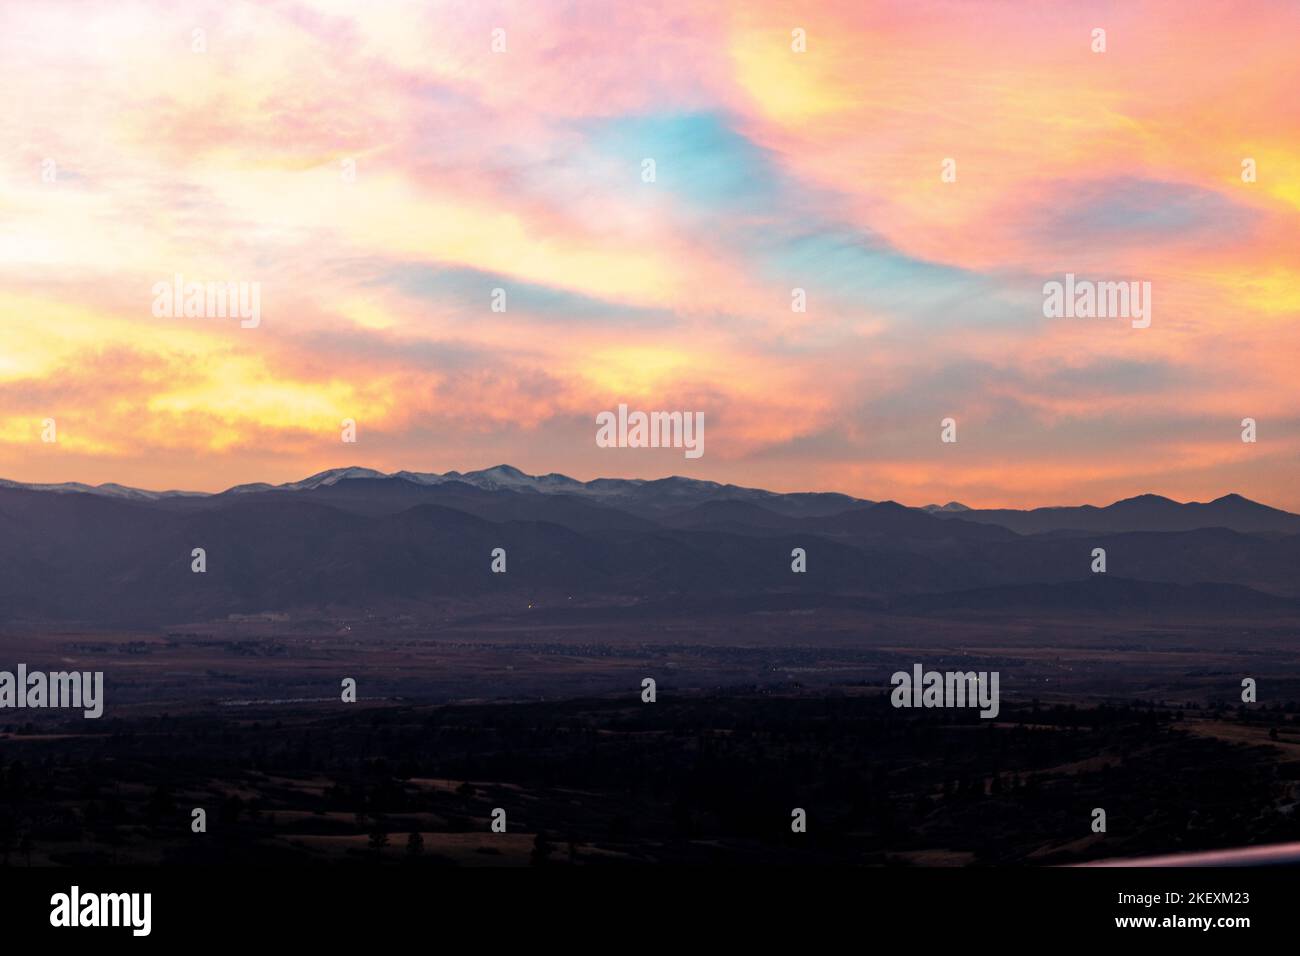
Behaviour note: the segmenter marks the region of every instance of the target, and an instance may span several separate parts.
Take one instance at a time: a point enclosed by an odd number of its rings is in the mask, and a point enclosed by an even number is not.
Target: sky
[[[510,464],[532,473],[653,478],[676,474],[784,491],[829,490],[916,505],[957,500],[978,508],[1100,503],[1147,492],[1201,501],[1232,492],[1300,512],[1300,56],[1300,6],[1292,2],[837,2],[422,2],[3,2],[0,23],[0,477],[216,491],[245,481],[285,482],[340,465],[441,472]],[[619,407],[704,414],[706,452],[597,446],[596,415]],[[1149,328],[1121,316],[1045,317],[1044,283],[1081,279],[1151,283]],[[159,314],[157,289],[176,278],[257,288],[258,318]],[[1244,418],[1256,421],[1256,442],[1242,441]]]

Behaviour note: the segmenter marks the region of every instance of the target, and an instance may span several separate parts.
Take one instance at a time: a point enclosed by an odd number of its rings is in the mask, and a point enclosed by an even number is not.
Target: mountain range
[[[68,621],[155,626],[272,612],[298,618],[363,614],[435,620],[450,604],[499,609],[645,605],[747,608],[853,605],[890,613],[1138,611],[1145,613],[1235,613],[1300,607],[1300,517],[1235,495],[1192,504],[1147,494],[1102,507],[973,510],[957,503],[916,508],[833,493],[780,493],[687,478],[576,480],[563,475],[530,476],[506,464],[479,471],[438,474],[342,467],[283,485],[245,484],[218,493],[156,492],[116,485],[30,485],[0,480],[0,621]],[[494,548],[507,551],[507,573],[489,571]],[[1092,574],[1093,548],[1106,549],[1107,573]],[[205,573],[190,571],[193,548],[205,549]],[[791,572],[795,548],[807,552],[807,572]]]

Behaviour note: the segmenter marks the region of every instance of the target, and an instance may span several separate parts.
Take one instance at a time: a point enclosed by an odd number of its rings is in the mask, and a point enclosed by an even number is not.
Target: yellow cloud
[[[735,66],[735,79],[753,98],[764,114],[779,122],[792,122],[839,112],[853,107],[856,103],[852,85],[844,82],[836,68],[843,53],[834,32],[812,33],[807,42],[807,52],[797,53],[792,48],[791,30],[743,28],[732,34],[729,53]]]

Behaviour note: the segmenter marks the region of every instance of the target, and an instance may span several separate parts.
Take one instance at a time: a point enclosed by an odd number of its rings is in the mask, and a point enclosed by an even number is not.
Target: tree
[[[531,856],[531,863],[534,865],[542,865],[547,863],[554,849],[542,833],[539,832],[535,837],[534,846]]]
[[[377,821],[369,836],[369,846],[378,852],[388,845],[388,835]]]
[[[16,822],[11,814],[6,810],[0,809],[0,856],[2,860],[0,864],[7,866],[9,862],[9,857],[16,844],[17,832]]]
[[[412,831],[409,835],[407,842],[406,851],[409,856],[414,858],[419,856],[423,853],[424,842],[422,836],[419,832]]]
[[[236,824],[243,812],[244,808],[244,801],[236,794],[226,798],[221,805],[221,818],[223,822],[230,824]]]
[[[146,810],[152,825],[157,825],[169,820],[175,813],[175,803],[170,791],[160,784],[151,795]]]

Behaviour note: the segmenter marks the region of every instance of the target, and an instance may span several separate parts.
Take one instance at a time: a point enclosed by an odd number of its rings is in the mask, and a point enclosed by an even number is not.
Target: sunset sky
[[[1293,2],[733,2],[104,2],[4,0],[0,27],[0,478],[216,490],[246,481],[290,481],[338,465],[443,472],[509,463],[531,473],[642,477],[678,474],[780,490],[835,490],[874,499],[1013,507],[1106,502],[1146,491],[1201,501],[1232,492],[1300,512],[1300,5]],[[1042,285],[1070,272],[1089,279],[1150,281],[1154,319],[1145,330],[1122,318],[1044,318]],[[703,411],[706,452],[597,448],[595,416],[622,403],[645,410]],[[188,280],[260,283],[262,321],[154,316],[152,286],[179,273]],[[1240,441],[1244,417],[1258,420],[1258,443]],[[340,442],[342,419],[357,420],[357,444]],[[958,442],[939,442],[943,418],[956,419]],[[806,289],[807,312],[791,311],[791,289]],[[506,289],[507,311],[491,310],[494,288]],[[58,442],[42,442],[44,420],[55,419]],[[1094,28],[1106,30],[1106,52],[1092,52]]]

